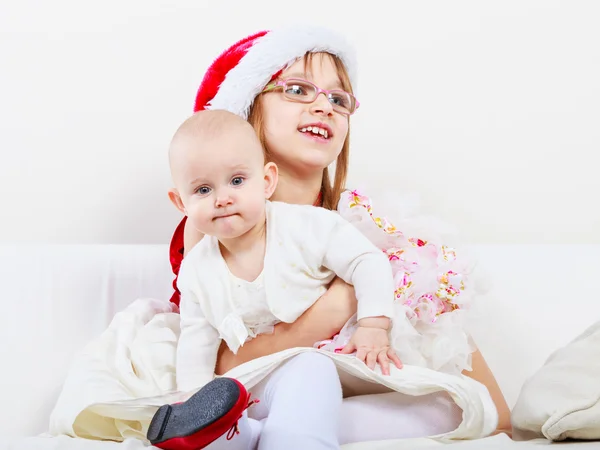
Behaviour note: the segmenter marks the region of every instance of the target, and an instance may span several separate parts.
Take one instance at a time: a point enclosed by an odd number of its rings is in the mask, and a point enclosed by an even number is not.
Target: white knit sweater
[[[392,317],[394,282],[387,256],[353,226],[335,212],[311,206],[294,205],[278,202],[267,202],[266,219],[266,251],[263,273],[263,285],[268,306],[273,316],[283,322],[292,323],[323,295],[328,285],[336,275],[354,287],[358,303],[358,318],[382,316]],[[177,353],[177,390],[185,391],[201,387],[213,379],[217,354],[221,339],[225,340],[230,349],[234,352],[249,338],[249,331],[235,307],[232,298],[229,270],[220,252],[218,239],[206,235],[184,259],[179,272],[178,285],[180,292],[181,333]]]

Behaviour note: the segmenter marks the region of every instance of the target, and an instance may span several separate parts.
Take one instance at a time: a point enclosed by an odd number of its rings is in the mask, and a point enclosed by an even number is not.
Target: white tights
[[[342,399],[341,387],[337,370],[332,360],[326,356],[315,353],[303,353],[291,359],[251,390],[253,398],[258,398],[261,402],[250,407],[248,417],[245,413],[239,422],[239,435],[228,441],[224,435],[209,446],[209,450],[258,450],[281,449],[292,450],[309,448],[314,450],[337,449],[343,444],[363,441],[422,437],[446,432],[456,429],[462,420],[462,412],[445,392],[415,397],[397,393],[363,395]]]
[[[261,401],[248,409],[249,417],[245,414],[238,424],[240,433],[227,442],[225,435],[206,448],[212,450],[267,450],[271,449],[302,450],[327,450],[339,448],[337,432],[342,402],[342,390],[336,367],[332,360],[326,356],[313,352],[301,354],[290,359],[251,390],[252,398],[257,398]]]
[[[462,411],[445,391],[416,397],[396,392],[356,396],[345,399],[341,410],[339,434],[339,443],[344,444],[358,442],[393,439],[424,437],[451,431],[456,429],[462,421]]]

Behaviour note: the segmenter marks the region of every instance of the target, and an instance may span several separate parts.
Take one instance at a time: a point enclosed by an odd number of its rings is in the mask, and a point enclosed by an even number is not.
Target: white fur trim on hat
[[[327,52],[339,57],[345,66],[353,87],[356,80],[356,57],[354,48],[343,36],[336,32],[325,28],[304,26],[278,29],[270,32],[258,39],[236,66],[228,72],[217,93],[208,106],[208,109],[220,109],[227,110],[247,119],[250,107],[257,96],[271,79],[273,75],[309,52]]]

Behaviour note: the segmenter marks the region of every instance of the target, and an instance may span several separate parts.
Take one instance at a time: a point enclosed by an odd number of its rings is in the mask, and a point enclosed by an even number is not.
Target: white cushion
[[[600,439],[600,320],[570,343],[552,354],[541,369],[525,383],[513,411],[512,419],[515,428],[541,434],[550,440],[579,439]]]

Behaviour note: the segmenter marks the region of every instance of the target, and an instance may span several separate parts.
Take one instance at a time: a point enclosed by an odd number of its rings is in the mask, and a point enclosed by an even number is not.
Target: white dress
[[[433,227],[415,226],[414,219],[405,227],[397,226],[375,213],[370,198],[356,191],[347,191],[342,194],[338,207],[340,215],[354,225],[378,247],[385,252],[392,267],[395,283],[393,324],[390,342],[404,364],[429,368],[441,372],[458,375],[464,370],[471,368],[471,355],[475,348],[466,330],[466,321],[475,291],[469,262],[463,254],[441,241]],[[346,345],[356,328],[356,320],[351,319],[334,338],[314,344],[319,349],[338,352]]]

